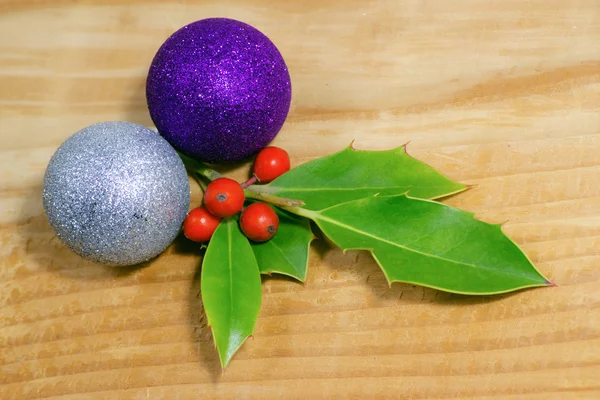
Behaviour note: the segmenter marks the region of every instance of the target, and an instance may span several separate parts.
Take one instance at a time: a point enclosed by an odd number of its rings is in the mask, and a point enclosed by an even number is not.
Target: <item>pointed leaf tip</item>
[[[280,197],[302,200],[305,204],[303,208],[314,211],[324,209],[348,201],[367,197],[380,191],[382,195],[393,195],[409,191],[411,197],[431,199],[444,197],[465,190],[465,185],[451,180],[430,166],[406,154],[405,147],[409,142],[403,146],[388,150],[374,151],[364,150],[356,151],[353,140],[351,145],[342,151],[307,162],[292,169],[261,189]]]
[[[226,219],[218,226],[210,242],[202,263],[201,280],[201,293],[207,320],[211,326],[213,342],[217,349],[222,367],[226,366],[248,336],[253,332],[260,309],[261,301],[261,285],[260,272],[248,240],[241,232],[235,219]]]
[[[410,140],[408,141],[401,146],[401,147],[404,152],[404,153],[408,154],[407,149],[408,145],[412,142]]]
[[[391,287],[391,282],[408,282],[449,292],[473,295],[486,295],[504,293],[525,288],[545,285],[547,281],[536,269],[523,252],[500,229],[474,218],[473,214],[432,201],[403,196],[382,196],[352,201],[317,212],[314,220],[328,238],[341,247],[344,253],[349,250],[369,250],[383,271]]]
[[[490,224],[493,227],[500,231],[502,231],[503,226],[508,222],[508,220],[500,223]]]
[[[259,268],[262,274],[266,274],[271,275],[271,273],[281,274],[289,276],[303,282],[307,272],[310,244],[315,236],[310,228],[310,222],[308,219],[294,215],[280,209],[275,210],[279,217],[279,229],[277,234],[273,238],[266,242],[260,243],[251,243]]]

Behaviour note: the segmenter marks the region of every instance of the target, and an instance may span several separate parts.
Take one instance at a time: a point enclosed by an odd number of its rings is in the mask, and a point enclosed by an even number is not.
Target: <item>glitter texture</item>
[[[291,97],[291,85],[289,73],[283,58],[273,43],[263,34],[251,26],[238,21],[222,18],[209,18],[192,23],[175,32],[160,48],[151,65],[147,79],[146,92],[150,114],[159,132],[178,150],[192,157],[211,163],[239,161],[258,152],[272,141],[280,130],[289,112]]]
[[[62,144],[52,157],[45,173],[43,191],[43,204],[46,215],[58,238],[70,249],[82,257],[99,263],[118,266],[131,265],[146,261],[160,254],[177,236],[190,205],[190,188],[186,170],[179,156],[166,140],[147,128],[139,125],[125,122],[104,122],[87,127],[75,133]]]

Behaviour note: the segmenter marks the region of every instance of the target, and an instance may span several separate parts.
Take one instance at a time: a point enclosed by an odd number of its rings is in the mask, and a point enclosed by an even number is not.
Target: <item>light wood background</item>
[[[0,399],[307,399],[311,398],[478,399],[600,399],[600,2],[596,0],[483,0],[223,1],[113,0],[109,1],[1,0],[0,5]],[[382,273],[365,252],[342,253],[321,240],[314,243],[306,285],[275,277],[264,281],[262,310],[255,333],[222,374],[202,312],[197,278],[201,259],[193,246],[179,239],[162,256],[142,268],[112,269],[88,263],[67,251],[55,238],[42,212],[40,194],[45,165],[60,143],[79,128],[104,120],[126,120],[151,126],[144,98],[145,73],[156,50],[173,31],[194,20],[220,15],[247,21],[271,37],[287,60],[293,81],[293,104],[289,119],[275,143],[289,150],[296,165],[343,148],[354,138],[359,149],[386,149],[410,141],[409,152],[457,180],[479,186],[446,201],[491,222],[508,221],[504,229],[558,287],[491,297],[465,297],[397,283],[388,289]],[[228,172],[241,180],[247,170],[241,166]],[[200,190],[193,185],[194,205],[200,201]]]

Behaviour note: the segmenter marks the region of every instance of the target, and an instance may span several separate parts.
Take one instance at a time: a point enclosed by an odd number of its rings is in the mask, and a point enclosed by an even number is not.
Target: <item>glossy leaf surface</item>
[[[362,151],[349,147],[337,153],[308,162],[294,168],[267,185],[255,185],[251,189],[283,197],[305,201],[304,209],[319,210],[337,204],[374,195],[378,193],[382,195],[396,195],[408,192],[411,197],[431,199],[442,197],[465,190],[467,186],[450,180],[428,165],[408,155],[403,147],[382,151]]]
[[[213,333],[213,339],[217,348],[222,367],[225,367],[246,339],[253,331],[261,307],[261,283],[260,272],[250,244],[239,228],[237,221],[233,219],[224,219],[211,238],[203,261],[201,275],[201,294],[209,325]]]
[[[450,292],[481,295],[507,292],[529,287],[546,286],[550,284],[535,268],[527,257],[502,231],[500,225],[491,225],[475,219],[472,214],[433,201],[410,198],[404,195],[394,196],[374,196],[330,207],[321,211],[304,213],[312,218],[329,238],[343,249],[362,249],[370,251],[382,269],[389,283],[398,281],[422,285]]]
[[[275,236],[267,242],[259,243],[251,243],[261,273],[266,274],[277,273],[287,275],[297,279],[303,282],[306,277],[308,262],[310,244],[313,238],[313,234],[310,228],[310,220],[300,217],[277,208],[274,208],[278,214],[279,220],[279,229]]]

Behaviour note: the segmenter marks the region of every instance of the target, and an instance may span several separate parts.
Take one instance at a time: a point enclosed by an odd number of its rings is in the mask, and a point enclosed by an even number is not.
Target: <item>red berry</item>
[[[185,236],[192,241],[201,242],[205,242],[209,240],[218,226],[221,220],[221,218],[210,213],[207,208],[202,206],[202,207],[195,208],[189,212],[184,221],[183,227]]]
[[[260,151],[257,156],[254,165],[254,176],[261,182],[268,183],[290,170],[290,159],[288,153],[279,147],[269,146]]]
[[[243,189],[239,183],[229,178],[218,178],[208,184],[204,196],[204,203],[207,209],[213,214],[220,217],[229,217],[234,215],[241,211],[243,207],[245,198]]]
[[[253,203],[246,208],[242,213],[240,219],[240,224],[242,232],[250,239],[257,242],[263,242],[272,238],[277,232],[279,224],[279,219],[275,211],[268,205],[264,203]]]

